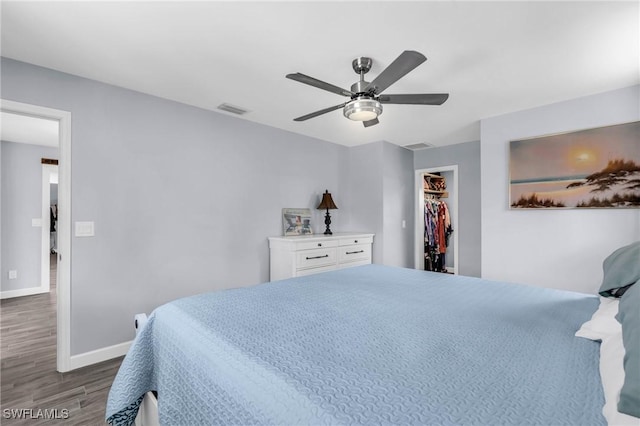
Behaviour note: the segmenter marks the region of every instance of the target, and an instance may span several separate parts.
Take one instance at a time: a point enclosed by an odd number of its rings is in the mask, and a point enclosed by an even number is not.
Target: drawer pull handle
[[[322,247],[322,244],[320,243],[317,244],[318,247]]]
[[[306,257],[306,260],[316,259],[325,258],[329,257],[329,256],[327,253],[326,255],[310,257]]]
[[[358,240],[354,240],[354,243],[358,243]]]
[[[346,252],[346,254],[352,254],[363,253],[364,251],[365,250],[360,250],[358,251]]]

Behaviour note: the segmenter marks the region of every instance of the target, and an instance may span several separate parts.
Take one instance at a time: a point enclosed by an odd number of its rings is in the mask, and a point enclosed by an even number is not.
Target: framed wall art
[[[514,141],[510,141],[509,154],[510,182],[509,186],[510,196],[509,201],[511,209],[551,208],[640,208],[640,121]]]
[[[283,232],[284,236],[312,235],[313,233],[311,225],[311,210],[307,208],[285,208],[282,210],[283,222]]]

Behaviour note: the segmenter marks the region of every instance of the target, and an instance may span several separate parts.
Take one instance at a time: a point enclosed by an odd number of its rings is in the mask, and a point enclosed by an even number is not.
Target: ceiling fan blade
[[[379,120],[377,118],[367,121],[363,121],[363,124],[365,128],[375,125],[379,123]]]
[[[287,78],[306,84],[334,93],[345,96],[350,96],[354,94],[350,91],[314,78],[300,73],[293,73],[291,74],[287,74],[286,77]]]
[[[346,103],[342,103],[344,104],[341,104],[330,107],[299,117],[295,118],[294,121],[304,121],[324,114],[341,108],[344,107]]]
[[[378,99],[382,104],[407,104],[430,105],[442,105],[448,98],[450,94],[390,94],[388,95],[380,95]]]
[[[426,57],[417,51],[404,51],[365,88],[364,92],[374,92],[375,94],[379,94],[394,83],[426,60]]]

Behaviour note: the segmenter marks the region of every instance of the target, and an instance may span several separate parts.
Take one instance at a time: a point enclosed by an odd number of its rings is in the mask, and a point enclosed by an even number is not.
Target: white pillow
[[[575,336],[581,337],[593,340],[603,340],[603,338],[619,332],[621,333],[620,323],[615,318],[618,312],[619,299],[600,297],[600,303],[599,307],[593,315],[591,319],[583,324],[579,330],[575,334]]]
[[[618,312],[619,299],[601,297],[599,307],[590,320],[584,323],[575,335],[593,340],[601,340],[599,367],[605,402],[602,412],[609,426],[640,426],[640,419],[623,413],[618,412],[617,408],[620,392],[624,382],[625,374],[623,362],[625,353],[623,341],[621,324],[615,318]]]
[[[617,406],[621,389],[623,385],[625,377],[623,362],[625,352],[623,341],[621,325],[617,323],[618,331],[602,338],[602,342],[600,348],[600,374],[604,392],[605,402],[603,409],[603,414],[609,426],[640,426],[640,419],[617,411]]]

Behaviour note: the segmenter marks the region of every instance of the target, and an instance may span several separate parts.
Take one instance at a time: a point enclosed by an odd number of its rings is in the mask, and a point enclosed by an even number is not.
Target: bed
[[[363,266],[184,298],[157,308],[134,341],[113,384],[107,406],[107,420],[113,424],[132,424],[145,392],[157,391],[160,423],[173,425],[222,424],[370,424],[505,425],[606,425],[602,412],[604,400],[599,371],[599,342],[573,336],[582,324],[590,319],[599,304],[598,296],[378,265]]]

